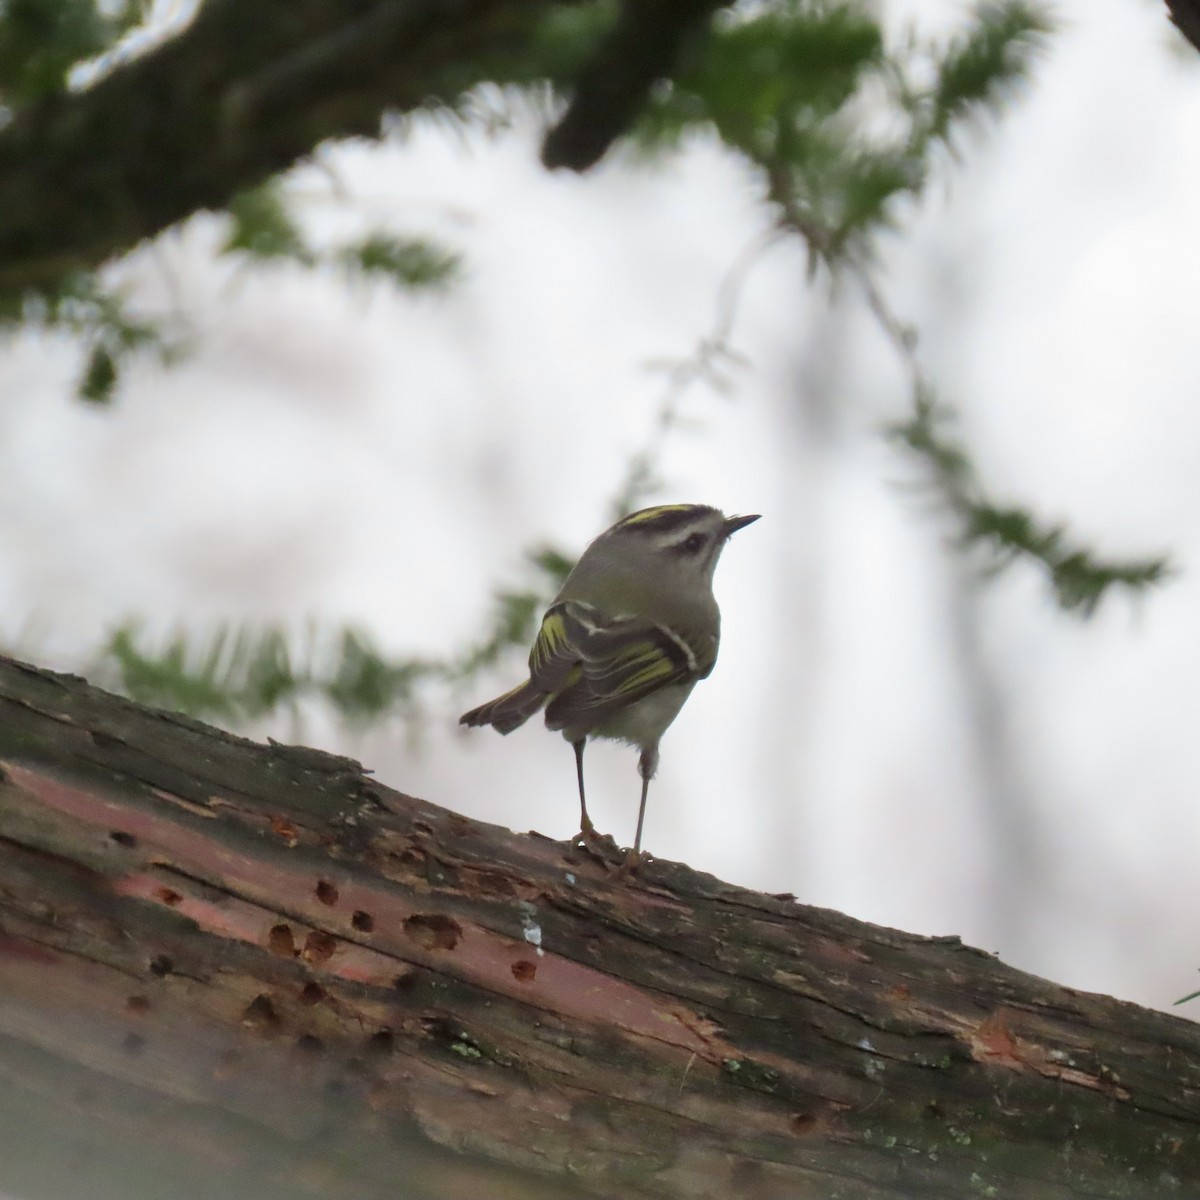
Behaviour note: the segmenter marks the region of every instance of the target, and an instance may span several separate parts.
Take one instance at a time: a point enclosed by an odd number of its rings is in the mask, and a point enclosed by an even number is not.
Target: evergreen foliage
[[[1072,540],[1063,528],[1047,525],[1026,510],[1012,505],[1001,505],[990,499],[980,483],[966,449],[949,430],[954,414],[927,395],[918,395],[913,416],[889,429],[890,436],[916,453],[927,464],[933,481],[957,522],[960,546],[981,548],[996,567],[1021,557],[1036,562],[1045,570],[1060,607],[1090,617],[1108,590],[1117,585],[1136,590],[1161,582],[1169,571],[1164,557],[1148,557],[1125,561],[1106,561]]]
[[[461,270],[461,256],[425,237],[401,236],[377,229],[332,250],[321,251],[311,245],[291,213],[279,183],[273,181],[235,197],[229,208],[230,228],[222,246],[222,253],[242,256],[257,261],[284,260],[306,267],[333,265],[350,280],[381,279],[409,293],[443,290],[456,280]]]
[[[240,253],[255,259],[288,259],[307,266],[316,262],[316,254],[307,244],[299,227],[290,214],[278,184],[272,181],[259,187],[236,195],[229,207],[230,228],[222,246],[222,252],[228,254]]]
[[[406,290],[413,292],[421,290],[440,291],[455,283],[461,272],[461,257],[428,239],[415,237],[400,237],[381,232],[375,232],[345,246],[338,253],[338,259],[350,278],[378,278],[391,281]]]
[[[450,688],[495,665],[515,647],[532,643],[546,598],[558,589],[574,563],[554,548],[544,547],[527,555],[527,585],[496,592],[491,619],[481,640],[448,658],[388,657],[367,631],[348,626],[332,629],[311,625],[302,637],[280,625],[219,626],[208,635],[181,629],[156,646],[135,623],[120,627],[103,647],[91,675],[142,703],[181,710],[199,717],[239,724],[314,698],[326,701],[349,723],[364,724],[394,715],[412,719],[419,714],[420,686],[435,683]]]
[[[1051,27],[1039,10],[1022,2],[987,3],[977,10],[967,28],[946,46],[912,36],[900,48],[887,46],[878,17],[864,4],[781,0],[744,16],[734,9],[669,87],[661,89],[642,126],[643,138],[674,142],[696,127],[710,127],[758,170],[764,194],[784,227],[805,240],[813,260],[834,269],[870,260],[871,240],[896,224],[895,203],[904,196],[918,197],[931,174],[936,146],[949,141],[956,126],[978,111],[994,111],[1014,86],[1027,77],[1033,58]]]
[[[78,63],[101,54],[129,30],[143,20],[148,5],[137,0],[127,0],[118,7],[98,4],[95,0],[5,0],[0,6],[0,113],[67,89],[68,75]]]
[[[786,238],[805,245],[812,274],[857,285],[867,310],[892,343],[911,380],[912,413],[890,435],[922,462],[957,525],[959,541],[982,551],[992,569],[1018,558],[1041,564],[1062,607],[1087,616],[1115,585],[1137,591],[1162,580],[1168,568],[1161,557],[1109,562],[1018,505],[999,505],[977,477],[968,450],[948,433],[948,413],[920,363],[918,334],[894,313],[885,296],[877,254],[881,237],[899,229],[939,167],[954,156],[964,126],[984,115],[996,115],[1030,73],[1052,28],[1042,7],[1019,0],[984,0],[949,40],[928,40],[912,32],[889,43],[875,5],[864,0],[772,0],[723,8],[706,36],[687,36],[673,77],[656,85],[631,135],[641,154],[659,158],[690,137],[714,137],[751,167],[776,228],[760,252]],[[423,684],[451,686],[531,641],[538,614],[571,565],[559,551],[541,550],[531,556],[529,585],[497,594],[489,627],[478,644],[445,661],[387,659],[363,631],[350,629],[310,636],[302,652],[284,629],[224,628],[204,641],[182,632],[154,651],[133,625],[114,633],[103,660],[130,696],[234,721],[317,695],[351,718],[366,719],[397,709],[412,712]],[[349,280],[382,279],[409,291],[446,289],[462,275],[459,256],[427,239],[374,228],[345,245],[322,249],[311,244],[278,177],[233,198],[221,253],[236,256],[251,269],[272,261],[303,269],[335,268]],[[508,43],[480,45],[477,61],[461,63],[462,90],[429,103],[432,118],[490,126],[496,119],[495,97],[517,95],[545,106],[576,86],[636,7],[597,0],[548,6],[521,54]],[[0,126],[15,110],[67,89],[75,63],[101,55],[145,15],[145,0],[7,0],[0,8]],[[83,359],[77,393],[94,404],[112,400],[129,355],[150,350],[166,356],[173,340],[159,321],[134,313],[102,273],[73,273],[49,288],[0,295],[0,328],[49,327],[77,337]],[[719,329],[673,377],[651,447],[634,459],[614,505],[619,514],[637,506],[653,483],[657,451],[676,423],[679,395],[694,380],[718,381],[730,354],[727,336],[736,299],[723,298]]]
[[[388,661],[367,633],[349,626],[332,632],[310,628],[303,639],[281,626],[222,626],[205,637],[193,630],[177,632],[156,649],[145,649],[137,626],[127,625],[117,630],[104,648],[94,673],[140,703],[182,710],[203,718],[240,724],[312,698],[324,699],[350,722],[365,723],[412,705],[416,683],[430,675],[446,673],[444,666],[415,659],[396,662]]]
[[[131,312],[120,288],[105,285],[95,272],[77,272],[62,278],[56,286],[15,293],[0,293],[0,334],[12,335],[21,329],[57,330],[76,336],[81,346],[84,364],[76,389],[80,399],[100,405],[111,401],[118,378],[118,362],[136,351],[153,350],[166,362],[173,348],[160,324]]]

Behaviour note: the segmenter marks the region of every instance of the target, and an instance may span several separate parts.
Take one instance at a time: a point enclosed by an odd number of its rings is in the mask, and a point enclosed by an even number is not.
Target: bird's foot
[[[636,873],[638,867],[650,860],[651,856],[647,853],[632,848],[626,851],[623,860],[614,873],[614,879],[623,879],[631,876]]]
[[[614,839],[609,835],[601,835],[589,819],[585,819],[580,830],[571,840],[571,847],[581,850],[606,866],[610,866],[613,860],[619,853]]]

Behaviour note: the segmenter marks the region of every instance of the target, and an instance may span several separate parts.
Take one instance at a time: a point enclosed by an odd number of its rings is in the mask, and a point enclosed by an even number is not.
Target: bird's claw
[[[571,847],[585,853],[600,865],[614,881],[622,881],[636,874],[638,868],[652,859],[649,854],[631,849],[622,852],[611,835],[602,835],[593,828],[583,829],[571,839]]]
[[[589,855],[607,867],[612,866],[612,860],[619,852],[614,839],[609,835],[600,834],[590,820],[586,820],[579,832],[570,840],[572,848],[578,849]]]
[[[633,875],[638,867],[650,859],[649,854],[630,848],[626,853],[623,860],[614,873],[614,878],[623,879]]]

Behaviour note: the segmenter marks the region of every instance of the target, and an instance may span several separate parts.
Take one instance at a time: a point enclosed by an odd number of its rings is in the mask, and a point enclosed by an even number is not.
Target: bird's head
[[[600,548],[650,574],[669,588],[687,582],[702,582],[710,588],[717,561],[729,538],[740,529],[759,519],[759,514],[728,516],[712,506],[693,504],[666,504],[639,510],[622,519],[593,542],[588,552]]]

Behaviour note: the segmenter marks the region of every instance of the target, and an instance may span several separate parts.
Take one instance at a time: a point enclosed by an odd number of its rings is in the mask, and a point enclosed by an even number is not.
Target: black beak
[[[739,530],[760,519],[761,514],[751,514],[726,518],[722,529],[723,535],[726,539]]]

